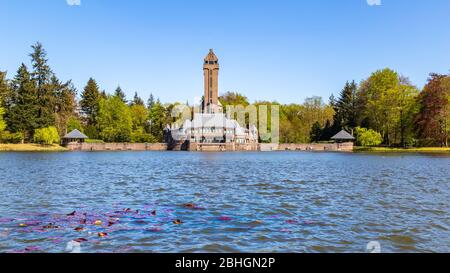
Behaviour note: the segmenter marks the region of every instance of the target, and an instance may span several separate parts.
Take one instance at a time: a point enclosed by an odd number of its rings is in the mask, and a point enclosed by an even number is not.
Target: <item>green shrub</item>
[[[106,142],[131,142],[132,120],[130,109],[119,97],[115,96],[111,96],[106,99],[102,99],[99,104],[98,120],[99,138],[103,139]]]
[[[5,112],[5,111],[0,105],[0,132],[2,132],[6,127],[6,123],[3,119],[3,116]],[[1,96],[0,98],[0,103],[1,101]]]
[[[71,117],[68,119],[67,126],[67,131],[70,132],[76,129],[83,133],[84,131],[81,121],[75,117]]]
[[[57,130],[55,126],[51,126],[49,127],[40,129],[36,129],[34,135],[34,142],[37,143],[50,145],[55,143],[59,143],[60,142],[60,138]]]
[[[356,133],[357,145],[366,147],[370,147],[377,146],[381,144],[383,139],[382,138],[381,134],[371,129],[361,128],[362,127],[358,127],[354,129],[356,129]]]
[[[97,139],[99,138],[98,129],[96,126],[92,125],[86,125],[88,126],[84,126],[83,131],[80,132],[84,133],[87,136],[92,139]]]
[[[152,135],[144,132],[141,130],[136,130],[131,133],[131,142],[134,143],[155,143],[157,142],[156,138]]]
[[[8,131],[2,131],[4,132],[0,132],[0,143],[17,144],[22,143],[24,140],[24,134],[20,132],[15,133],[11,133]]]

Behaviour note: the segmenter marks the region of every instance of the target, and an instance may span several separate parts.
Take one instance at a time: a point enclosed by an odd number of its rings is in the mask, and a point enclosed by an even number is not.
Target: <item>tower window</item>
[[[214,61],[209,61],[209,64],[214,64]]]

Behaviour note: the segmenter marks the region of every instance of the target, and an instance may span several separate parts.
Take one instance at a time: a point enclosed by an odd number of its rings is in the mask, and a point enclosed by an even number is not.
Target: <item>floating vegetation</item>
[[[192,203],[187,203],[189,204],[184,204],[184,207],[187,208],[193,209],[197,206],[196,205]]]
[[[80,232],[85,230],[85,228],[83,227],[77,227],[73,230],[78,231]]]
[[[169,207],[156,204],[148,205],[138,208],[133,208],[116,205],[108,209],[89,210],[85,207],[68,212],[56,213],[43,212],[35,213],[28,212],[15,218],[0,218],[1,238],[15,241],[15,249],[8,251],[18,253],[53,252],[79,253],[92,251],[97,252],[100,247],[112,248],[111,252],[119,252],[136,251],[133,247],[126,246],[127,242],[122,243],[123,238],[133,238],[137,236],[143,240],[153,236],[163,236],[176,230],[199,230],[211,227],[215,229],[221,229],[227,232],[253,232],[262,228],[285,233],[291,233],[296,231],[296,227],[303,227],[316,224],[315,222],[287,218],[282,215],[271,215],[264,218],[260,217],[251,218],[247,216],[231,215],[214,216],[215,210],[209,211],[205,208],[193,203],[187,203]]]
[[[108,233],[104,232],[100,232],[97,234],[99,235],[97,236],[102,238],[108,236]]]
[[[49,224],[42,227],[45,229],[58,229],[61,227],[57,225],[56,225],[53,223],[49,223]]]

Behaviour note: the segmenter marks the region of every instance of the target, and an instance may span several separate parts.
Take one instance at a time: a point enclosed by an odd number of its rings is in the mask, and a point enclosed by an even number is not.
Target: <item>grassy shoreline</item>
[[[0,144],[0,152],[64,152],[69,150],[59,145],[50,145],[30,144]]]
[[[355,147],[353,152],[363,152],[384,153],[450,153],[450,147],[433,147],[411,148],[399,148],[377,147]]]

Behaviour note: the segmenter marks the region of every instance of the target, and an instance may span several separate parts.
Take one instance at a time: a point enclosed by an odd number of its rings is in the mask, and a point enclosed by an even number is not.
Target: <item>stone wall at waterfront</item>
[[[303,144],[279,144],[277,150],[282,151],[332,151],[349,152],[353,151],[354,145],[352,142],[347,142],[345,143],[329,143],[323,144],[319,143]]]
[[[187,150],[192,151],[214,152],[229,151],[321,151],[344,152],[349,152],[353,151],[354,145],[351,141],[347,143],[332,143],[322,144],[318,143],[306,144],[247,144],[227,143],[211,144],[207,144],[189,143]],[[180,150],[178,146],[178,149],[173,150]]]
[[[259,144],[255,143],[249,144],[227,143],[190,143],[188,150],[190,151],[211,152],[217,152],[238,151],[259,151]]]
[[[210,152],[250,151],[321,151],[344,152],[349,152],[353,151],[354,145],[350,142],[348,143],[336,143],[322,144],[318,143],[306,144],[247,144],[227,143],[207,144],[191,143],[177,144],[169,149],[173,151],[187,151]],[[168,144],[163,143],[69,143],[66,147],[72,151],[165,151],[169,150]]]
[[[72,151],[167,151],[167,144],[161,143],[69,143],[66,147]]]

